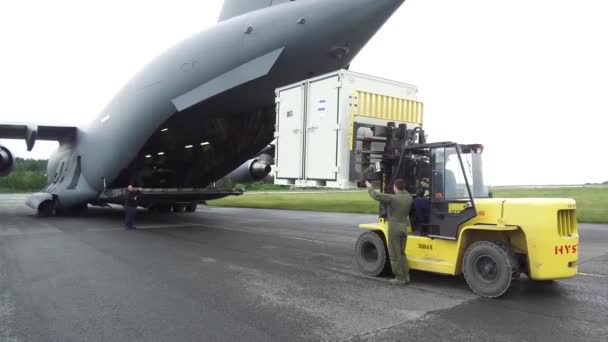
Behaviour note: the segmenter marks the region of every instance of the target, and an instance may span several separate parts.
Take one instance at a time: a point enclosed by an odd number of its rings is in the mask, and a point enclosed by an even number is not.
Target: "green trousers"
[[[391,267],[396,279],[405,281],[409,281],[409,268],[405,252],[405,248],[407,240],[406,227],[406,223],[389,223],[388,236],[388,248]]]

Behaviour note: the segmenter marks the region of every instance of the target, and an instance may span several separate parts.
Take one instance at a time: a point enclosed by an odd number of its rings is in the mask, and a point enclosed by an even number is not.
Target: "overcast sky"
[[[425,122],[430,141],[450,140],[484,143],[486,181],[491,185],[520,184],[571,184],[608,181],[607,135],[608,95],[608,6],[605,1],[522,0],[500,1],[476,0],[408,0],[359,55],[350,69],[419,86],[419,99],[425,103]],[[32,1],[24,0],[0,2],[0,98],[0,121],[23,121],[75,125],[84,124],[96,116],[127,80],[149,61],[175,43],[214,24],[221,8],[222,0],[122,1]],[[57,143],[38,142],[34,151],[28,154],[23,141],[2,140],[19,157],[48,158]]]

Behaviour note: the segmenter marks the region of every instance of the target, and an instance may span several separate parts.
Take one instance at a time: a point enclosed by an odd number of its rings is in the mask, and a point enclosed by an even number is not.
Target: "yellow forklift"
[[[576,277],[578,266],[578,235],[575,200],[571,199],[505,198],[493,198],[483,183],[482,160],[483,145],[477,144],[460,144],[452,142],[426,143],[424,131],[420,128],[391,122],[386,126],[356,123],[355,133],[362,127],[373,133],[363,138],[352,137],[362,142],[362,147],[357,150],[360,178],[378,184],[382,192],[391,193],[393,180],[404,179],[414,199],[406,248],[407,261],[410,269],[449,275],[463,275],[471,290],[483,297],[496,298],[505,294],[512,283],[523,273],[533,280],[542,281]],[[362,273],[371,276],[381,276],[391,273],[387,244],[387,213],[384,205],[379,203],[379,222],[359,225],[365,231],[358,238],[355,249],[356,264]]]

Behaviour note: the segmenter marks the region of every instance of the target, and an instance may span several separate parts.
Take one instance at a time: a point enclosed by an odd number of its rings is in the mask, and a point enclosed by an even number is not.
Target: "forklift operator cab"
[[[430,191],[424,191],[415,198],[412,216],[412,231],[416,234],[447,239],[456,239],[460,225],[476,216],[476,212],[474,198],[485,198],[489,197],[487,189],[483,184],[482,172],[481,153],[484,148],[480,145],[461,145],[446,143],[429,147],[430,162],[430,169],[431,175],[420,175],[424,181],[428,180]],[[421,183],[420,179],[416,182]]]

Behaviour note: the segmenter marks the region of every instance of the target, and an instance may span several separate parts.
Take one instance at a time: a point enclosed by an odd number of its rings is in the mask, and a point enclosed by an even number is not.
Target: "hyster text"
[[[555,255],[572,254],[573,254],[577,253],[578,247],[578,245],[564,245],[560,246],[555,246],[555,247],[554,251]]]

